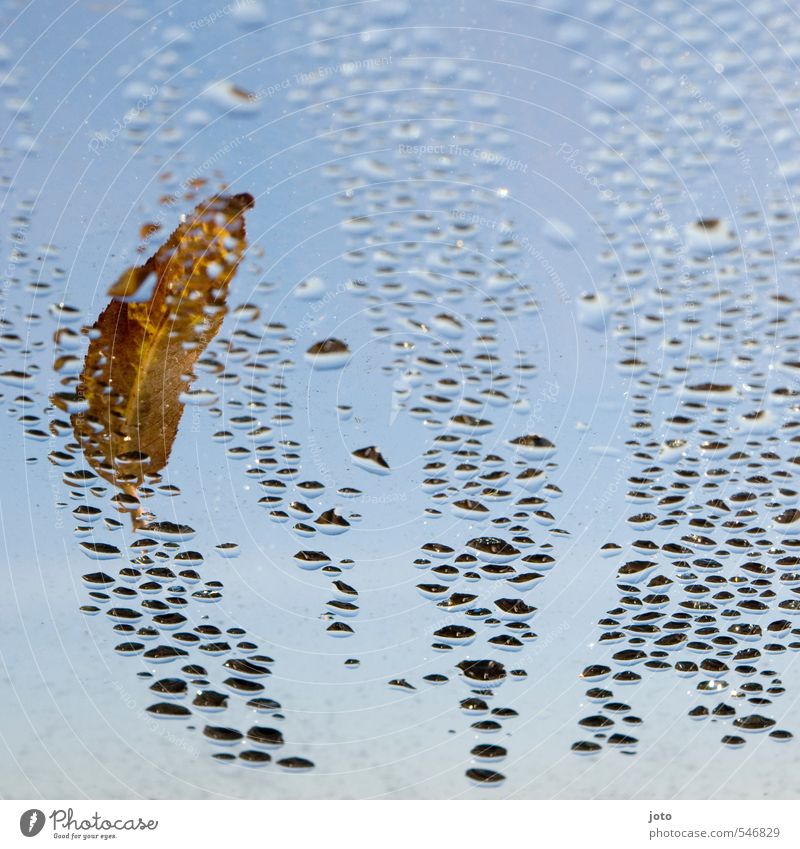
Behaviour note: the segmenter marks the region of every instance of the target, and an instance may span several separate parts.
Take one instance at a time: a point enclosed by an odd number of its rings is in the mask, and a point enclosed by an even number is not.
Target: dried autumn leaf
[[[70,416],[74,432],[90,465],[99,475],[132,496],[147,475],[157,474],[166,466],[183,412],[181,396],[191,385],[194,365],[219,330],[225,316],[228,289],[247,246],[243,213],[255,203],[249,194],[214,196],[199,205],[145,264],[127,270],[108,292],[113,298],[90,330],[91,342],[85,358],[78,391],[83,400],[83,411]],[[131,300],[149,283],[153,290],[146,300]]]

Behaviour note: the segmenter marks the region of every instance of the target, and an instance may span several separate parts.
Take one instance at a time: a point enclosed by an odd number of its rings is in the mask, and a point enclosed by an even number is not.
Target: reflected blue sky
[[[198,735],[145,718],[149,695],[136,675],[138,660],[118,658],[107,623],[77,614],[86,594],[79,577],[93,566],[78,549],[59,472],[45,459],[50,446],[25,440],[13,414],[6,417],[1,502],[6,587],[2,603],[3,717],[0,793],[7,797],[426,797],[791,797],[797,794],[795,748],[755,739],[741,752],[720,748],[721,728],[688,722],[692,685],[669,675],[651,675],[629,695],[644,723],[638,755],[581,759],[569,753],[587,709],[580,669],[608,655],[596,646],[596,620],[617,603],[615,564],[596,554],[605,541],[631,542],[624,480],[638,469],[627,446],[631,379],[617,370],[613,328],[601,333],[578,322],[579,295],[617,280],[630,258],[616,253],[613,228],[598,190],[575,165],[610,149],[630,116],[598,117],[590,98],[611,96],[593,87],[623,55],[630,109],[645,113],[660,94],[647,89],[656,59],[630,61],[631,46],[613,35],[615,17],[569,7],[550,11],[522,4],[464,2],[458,11],[426,5],[356,3],[337,10],[286,3],[269,4],[265,25],[252,28],[214,1],[160,7],[137,3],[114,9],[34,3],[7,21],[21,107],[8,132],[3,219],[8,225],[27,201],[34,207],[25,237],[29,258],[8,267],[25,282],[56,277],[58,289],[39,294],[23,283],[6,290],[5,316],[29,333],[30,360],[39,367],[30,393],[40,403],[54,390],[51,303],[64,300],[92,320],[107,302],[106,287],[133,261],[140,225],[160,221],[165,236],[190,205],[163,206],[158,199],[198,177],[256,196],[247,220],[251,249],[234,283],[230,303],[257,303],[262,313],[255,326],[230,313],[219,340],[281,321],[296,343],[280,352],[297,364],[283,375],[295,421],[281,435],[302,443],[303,475],[360,488],[364,497],[342,504],[364,516],[347,534],[304,541],[267,517],[257,483],[211,439],[222,423],[203,408],[188,408],[164,479],[182,489],[175,499],[156,495],[147,505],[161,517],[190,522],[199,532],[191,546],[208,554],[203,574],[225,581],[225,600],[210,613],[219,624],[242,626],[277,659],[268,694],[283,704],[285,738],[318,768],[304,776],[219,767]],[[510,748],[502,790],[473,789],[463,777],[476,736],[456,705],[469,692],[451,668],[467,651],[436,654],[429,645],[442,615],[414,589],[423,576],[410,564],[428,540],[457,546],[484,531],[450,515],[428,518],[422,456],[435,432],[394,407],[393,340],[416,338],[392,313],[375,320],[368,299],[351,295],[344,284],[363,273],[378,287],[380,258],[358,265],[340,222],[361,209],[377,187],[409,204],[373,213],[374,229],[363,238],[399,256],[414,232],[410,224],[393,232],[391,220],[411,221],[414,210],[442,217],[454,209],[477,225],[469,246],[489,274],[496,266],[499,223],[508,219],[522,249],[508,262],[539,304],[539,311],[495,312],[500,369],[512,369],[517,348],[538,368],[526,385],[529,407],[497,409],[481,451],[509,455],[507,440],[535,428],[559,446],[550,478],[565,494],[550,507],[569,536],[555,537],[534,524],[530,536],[553,543],[558,565],[525,600],[540,608],[533,625],[540,639],[504,661],[529,670],[527,679],[505,681],[496,702],[520,712],[499,741]],[[740,216],[744,191],[757,208],[773,188],[780,146],[756,148],[759,131],[779,121],[777,98],[747,101],[756,114],[748,167],[734,154],[681,173],[681,191],[662,198],[670,220],[681,226],[703,215]],[[359,587],[361,612],[352,638],[332,640],[319,616],[330,595],[328,577],[297,570],[291,555],[304,547],[356,562],[341,578]],[[448,144],[463,131],[495,141],[504,158],[499,165],[459,152],[423,180],[411,181],[400,129],[413,122],[416,145]],[[390,82],[440,83],[452,126],[409,113]],[[441,240],[420,228],[421,249],[392,276],[412,292],[440,262]],[[301,353],[326,335],[346,339],[354,357],[343,371],[313,372]],[[225,110],[204,92],[212,81],[229,78],[247,92],[265,92],[254,109]],[[473,324],[487,311],[481,282],[462,297],[420,310],[449,309]],[[775,660],[788,693],[770,709],[779,722],[792,716],[799,682],[789,655]],[[362,75],[367,90],[360,137],[346,138],[348,86]],[[351,450],[380,445],[394,472],[380,479],[351,463]],[[652,196],[660,191],[644,145],[641,162],[628,162],[631,184]],[[228,415],[247,393],[202,374],[195,385],[216,390]],[[293,298],[293,287],[315,275],[328,287],[322,302]],[[547,238],[545,225],[556,219],[574,230],[573,249]],[[325,79],[308,100],[296,100],[304,75],[323,67]],[[579,44],[569,42],[572,14],[591,19]],[[213,546],[232,540],[241,545],[237,559],[221,559]],[[418,685],[413,694],[390,690],[386,681],[400,676]],[[454,679],[443,688],[425,685],[423,675],[445,671]],[[145,98],[140,142],[128,138],[141,115],[125,118]],[[45,242],[61,249],[54,263],[35,260]],[[653,396],[654,414],[674,410],[676,398]],[[335,413],[341,403],[353,406],[353,418],[343,423]],[[355,71],[340,64],[355,57],[373,62]],[[497,104],[482,110],[480,92],[494,92]],[[35,151],[19,151],[18,138],[35,137]],[[241,704],[225,724],[248,721]],[[731,30],[741,7],[725,3]],[[376,323],[392,327],[387,338],[375,339]],[[342,204],[342,186],[350,178],[352,199]],[[713,66],[702,83],[716,92]],[[349,656],[362,660],[357,670],[342,665]],[[755,32],[753,56],[766,49]],[[7,385],[4,406],[19,393]],[[32,310],[42,321],[23,323]]]

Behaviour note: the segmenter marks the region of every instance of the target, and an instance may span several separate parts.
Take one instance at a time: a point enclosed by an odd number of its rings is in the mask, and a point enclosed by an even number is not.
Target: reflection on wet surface
[[[798,100],[790,67],[768,36],[792,17],[776,3],[763,2],[764,32],[733,3],[714,4],[731,43],[695,8],[663,0],[650,14],[613,2],[563,14],[475,7],[477,26],[462,33],[435,11],[396,2],[282,17],[255,1],[208,21],[184,7],[141,50],[142,65],[120,67],[109,105],[125,102],[125,121],[94,115],[86,145],[115,190],[111,201],[82,201],[93,220],[86,238],[13,191],[4,209],[13,233],[2,335],[4,407],[26,439],[18,458],[30,494],[55,521],[22,556],[67,560],[70,584],[47,614],[64,631],[84,612],[88,633],[72,633],[69,654],[96,648],[85,674],[111,669],[97,691],[121,694],[103,710],[130,723],[150,762],[182,781],[197,771],[198,795],[627,795],[678,796],[696,779],[695,795],[710,794],[747,771],[744,794],[792,793],[792,714],[800,683],[792,660],[800,646],[798,455],[796,197],[800,155],[789,114]],[[19,95],[17,146],[4,157],[13,166],[37,154]],[[98,280],[117,280],[106,296],[85,283],[99,266]],[[753,161],[765,138],[775,162]],[[27,86],[24,63],[6,85]],[[151,11],[133,4],[127,27]],[[496,14],[509,32],[490,34]],[[152,258],[123,272],[134,255]]]

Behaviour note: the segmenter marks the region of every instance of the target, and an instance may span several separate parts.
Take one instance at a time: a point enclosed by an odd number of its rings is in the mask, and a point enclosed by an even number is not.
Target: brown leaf
[[[90,465],[99,475],[132,496],[147,475],[155,475],[166,466],[184,409],[180,397],[192,384],[194,365],[220,328],[225,315],[228,289],[247,245],[243,213],[255,203],[250,194],[215,196],[198,205],[167,241],[144,265],[126,270],[109,292],[113,297],[90,331],[91,342],[86,355],[78,391],[84,400],[84,411],[71,416],[74,432]],[[146,300],[133,300],[134,296],[152,286],[152,292]]]

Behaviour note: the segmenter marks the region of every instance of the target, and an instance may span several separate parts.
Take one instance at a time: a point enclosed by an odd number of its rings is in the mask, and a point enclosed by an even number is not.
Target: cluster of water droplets
[[[388,686],[411,699],[421,686],[453,686],[453,713],[459,708],[474,738],[465,775],[480,786],[500,786],[507,730],[524,699],[501,700],[502,684],[527,678],[526,648],[535,642],[536,590],[560,561],[570,532],[560,525],[558,473],[565,439],[532,408],[541,354],[531,329],[542,322],[531,265],[506,211],[510,171],[496,166],[514,154],[503,109],[474,64],[433,56],[438,38],[427,30],[380,28],[405,16],[403,4],[384,4],[365,31],[376,61],[363,63],[363,47],[331,38],[365,23],[350,11],[322,12],[309,21],[313,61],[338,73],[308,73],[278,93],[330,147],[330,162],[322,170],[340,220],[342,254],[333,271],[290,282],[264,274],[268,244],[252,244],[243,274],[256,283],[197,361],[180,402],[214,421],[213,440],[231,467],[237,465],[265,519],[255,534],[286,534],[294,554],[290,564],[330,595],[317,613],[326,636],[353,637],[362,613],[357,546],[360,530],[379,526],[387,480],[400,477],[424,493],[421,515],[407,516],[408,583],[431,610],[430,646],[442,667],[417,679],[404,670],[386,672]],[[745,198],[734,211],[687,210],[686,195],[725,162],[740,163],[748,138],[746,109],[722,83],[714,98],[729,98],[721,119],[709,119],[707,102],[691,81],[693,59],[679,56],[678,39],[661,39],[656,25],[638,30],[634,12],[617,5],[601,18],[660,58],[645,65],[658,102],[638,98],[634,84],[615,73],[594,82],[588,123],[595,136],[582,153],[597,183],[610,188],[600,226],[606,245],[597,262],[607,276],[576,305],[580,322],[607,335],[618,373],[628,381],[624,451],[629,527],[602,549],[603,580],[616,581],[618,599],[597,623],[601,632],[581,675],[589,703],[574,753],[635,752],[644,718],[634,713],[635,689],[660,672],[688,679],[687,716],[727,723],[724,745],[742,746],[747,732],[766,731],[776,742],[792,739],[770,716],[770,705],[782,695],[782,656],[799,648],[800,574],[797,456],[800,347],[796,332],[794,205],[800,153],[779,110],[764,116],[761,128],[786,155],[781,173],[789,186],[763,208]],[[108,620],[119,656],[130,659],[147,690],[151,717],[179,720],[206,738],[217,761],[300,771],[314,766],[307,758],[282,753],[284,713],[268,687],[279,654],[218,611],[225,589],[217,557],[236,558],[237,541],[212,539],[176,507],[181,469],[147,474],[135,494],[108,483],[86,462],[69,417],[81,409],[77,390],[92,329],[84,312],[57,299],[65,274],[56,245],[26,245],[32,205],[20,199],[12,224],[13,285],[27,306],[2,318],[3,406],[21,426],[33,463],[46,454],[61,479],[60,511],[71,514],[76,545],[93,564],[84,574],[84,614]],[[129,84],[124,95],[139,103],[121,132],[126,144],[143,146],[159,120],[158,145],[173,145],[220,114],[260,114],[266,99],[226,80],[206,82],[183,127],[169,119],[182,92],[165,84],[189,35],[175,27],[145,80]],[[221,188],[221,174],[194,178],[186,163],[163,175],[161,204],[170,214]],[[316,390],[363,366],[371,357],[378,390],[336,398],[335,408],[316,408]],[[340,476],[328,473],[300,416],[337,421]],[[390,439],[380,445],[357,425],[377,414],[412,437],[420,449],[400,466]],[[708,25],[659,1],[658,11],[702,46],[712,38]],[[308,304],[316,319],[294,326],[282,314],[287,301]],[[569,227],[555,222],[537,235],[554,245],[574,246]],[[559,30],[563,44],[586,48],[586,31],[574,20]],[[234,13],[240,26],[257,26],[265,11],[251,3]],[[775,69],[773,81],[787,106],[794,104],[791,78]],[[160,241],[164,224],[142,226],[142,253]],[[32,146],[21,108],[18,156]],[[53,332],[54,387],[43,359]],[[741,83],[756,97],[760,85],[742,69]],[[735,71],[738,57],[722,50],[718,62]],[[60,392],[60,409],[44,400]]]
[[[661,1],[647,24],[629,7],[611,6],[605,24],[637,48],[622,61],[604,67],[590,89],[587,122],[597,134],[580,153],[583,172],[606,205],[598,220],[605,247],[598,261],[607,273],[577,306],[580,321],[607,334],[618,372],[627,382],[625,409],[629,430],[621,454],[626,483],[627,529],[599,552],[616,569],[617,603],[599,620],[600,635],[582,677],[592,712],[578,723],[589,736],[572,745],[578,754],[595,754],[605,745],[634,754],[642,720],[627,703],[652,675],[675,675],[687,680],[686,713],[693,720],[713,720],[729,727],[720,735],[726,747],[744,746],[747,733],[766,731],[778,743],[793,738],[770,717],[772,704],[785,693],[780,670],[787,654],[800,649],[800,577],[797,467],[798,392],[795,375],[797,301],[794,295],[796,190],[790,167],[798,145],[787,133],[787,111],[797,99],[793,81],[755,20],[722,13],[739,40],[757,46],[750,58],[732,46],[718,46],[713,22],[687,7]],[[752,196],[750,158],[767,143],[783,162],[784,185],[764,200]],[[576,46],[588,45],[589,28],[565,23],[560,34]],[[784,14],[769,4],[759,6],[773,32]],[[734,202],[710,189],[717,180],[736,186]],[[637,85],[646,85],[656,96],[646,103],[637,96]],[[761,96],[765,71],[774,87],[767,99]],[[680,38],[655,21],[670,21]],[[711,209],[697,209],[702,197],[710,198]]]

